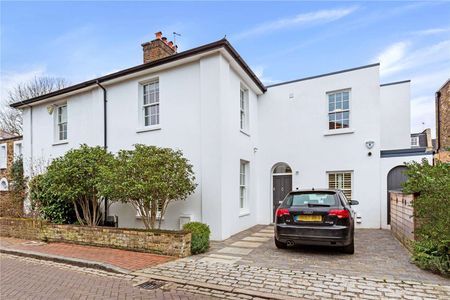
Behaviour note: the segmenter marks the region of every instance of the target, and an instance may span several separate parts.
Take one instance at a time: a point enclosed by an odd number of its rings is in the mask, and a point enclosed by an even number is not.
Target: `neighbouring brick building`
[[[436,92],[436,126],[437,148],[437,153],[436,158],[442,161],[450,162],[450,79],[448,79],[444,85]]]
[[[23,209],[23,201],[15,199],[10,191],[11,171],[12,166],[15,159],[22,156],[22,136],[15,136],[2,131],[0,131],[0,216],[21,216]]]

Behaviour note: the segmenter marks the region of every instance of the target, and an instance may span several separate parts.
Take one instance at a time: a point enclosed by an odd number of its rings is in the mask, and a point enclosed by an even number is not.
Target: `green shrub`
[[[406,173],[408,178],[404,185],[404,191],[407,193],[414,193],[416,196],[413,203],[414,211],[417,227],[415,231],[417,240],[414,244],[413,255],[414,260],[419,267],[443,274],[449,276],[450,274],[450,164],[438,162],[434,165],[430,165],[425,159],[421,164],[416,162],[408,164],[408,169]]]
[[[76,221],[76,217],[73,205],[69,202],[62,200],[57,195],[53,194],[49,188],[50,183],[48,176],[44,175],[38,175],[32,178],[29,184],[29,194],[33,210],[38,212],[41,217],[53,223],[60,224],[71,224]]]
[[[209,226],[203,223],[199,222],[191,222],[184,225],[183,228],[185,230],[191,232],[192,236],[191,245],[191,254],[197,254],[206,252],[209,248],[209,244],[210,232]]]

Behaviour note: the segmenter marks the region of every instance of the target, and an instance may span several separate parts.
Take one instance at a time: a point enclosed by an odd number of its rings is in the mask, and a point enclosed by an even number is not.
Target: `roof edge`
[[[267,91],[264,85],[258,78],[237,52],[231,45],[227,39],[224,38],[217,41],[194,48],[178,53],[169,56],[155,61],[139,65],[93,79],[76,84],[50,93],[18,102],[12,103],[10,106],[14,108],[18,108],[25,105],[29,105],[40,101],[46,99],[61,95],[97,84],[103,82],[141,71],[165,64],[171,62],[189,57],[208,51],[222,47],[226,49],[244,70],[247,74],[263,92]]]
[[[327,73],[322,74],[308,77],[292,80],[274,84],[266,86],[268,88],[274,87],[287,84],[303,81],[334,75],[358,70],[368,68],[375,67],[380,65],[380,63],[373,63],[375,64],[371,64],[353,68],[340,70],[338,71]]]
[[[393,82],[388,83],[380,84],[380,87],[388,86],[393,85],[401,84],[405,83],[409,83],[412,81],[410,80],[405,80],[401,81]]]

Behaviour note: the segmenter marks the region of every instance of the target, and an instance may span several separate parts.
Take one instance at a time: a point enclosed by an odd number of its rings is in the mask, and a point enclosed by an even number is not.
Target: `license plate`
[[[322,220],[322,216],[318,215],[300,215],[296,216],[296,221],[305,222],[321,222]]]

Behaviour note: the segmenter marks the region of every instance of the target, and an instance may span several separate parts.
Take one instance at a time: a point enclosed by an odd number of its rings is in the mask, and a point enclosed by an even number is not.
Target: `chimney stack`
[[[172,41],[168,42],[166,37],[163,37],[161,31],[155,33],[155,39],[150,42],[142,44],[143,50],[143,62],[146,63],[152,62],[159,59],[175,54],[177,51],[177,47]]]

